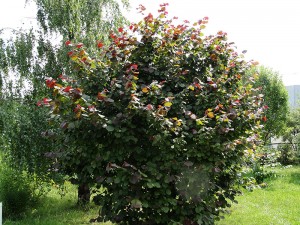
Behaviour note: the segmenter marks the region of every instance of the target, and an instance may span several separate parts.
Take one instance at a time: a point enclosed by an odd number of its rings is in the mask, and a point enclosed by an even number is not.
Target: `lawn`
[[[237,198],[239,204],[234,204],[230,211],[233,213],[225,216],[225,219],[215,223],[219,225],[300,225],[300,167],[290,167],[288,168],[275,168],[277,177],[267,181],[268,185],[265,189],[256,189],[252,192],[244,191],[244,195]],[[74,187],[68,186],[68,193],[65,197],[61,198],[56,189],[52,190],[42,202],[40,206],[30,211],[24,219],[17,221],[5,221],[4,225],[73,225],[90,224],[89,220],[96,217],[98,213],[98,207],[92,206],[87,210],[83,210],[76,207],[76,191]],[[111,223],[92,223],[94,224],[111,225]]]
[[[291,225],[300,225],[300,167],[291,167],[289,168],[277,168],[275,169],[277,177],[267,181],[268,185],[267,188],[261,189],[257,189],[252,192],[249,192],[243,189],[243,195],[237,198],[239,204],[234,204],[230,210],[231,214],[226,216],[225,220],[221,220],[215,224],[220,225]]]
[[[76,206],[77,198],[77,193],[75,187],[70,185],[66,185],[67,189],[67,194],[62,198],[58,190],[54,188],[48,194],[42,201],[42,202],[37,208],[30,211],[22,220],[14,221],[5,221],[4,225],[71,225],[92,224],[88,221],[93,218],[96,218],[98,214],[98,206],[92,205],[87,209],[83,209]],[[94,225],[99,224],[104,225],[110,225],[113,223],[91,223]]]

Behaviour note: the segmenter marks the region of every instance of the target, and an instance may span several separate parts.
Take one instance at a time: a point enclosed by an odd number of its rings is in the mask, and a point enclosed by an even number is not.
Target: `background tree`
[[[278,73],[269,68],[261,66],[250,71],[251,74],[255,74],[258,78],[254,85],[254,87],[260,88],[261,92],[264,97],[264,102],[265,108],[267,108],[266,112],[266,116],[264,119],[264,129],[263,133],[262,138],[264,144],[268,143],[272,137],[277,137],[283,134],[287,120],[289,109],[288,97],[288,93]]]
[[[291,111],[288,116],[286,125],[286,129],[284,131],[282,135],[283,140],[286,144],[282,145],[280,149],[281,152],[280,161],[284,164],[299,163],[300,155],[300,109],[298,108],[291,110]]]
[[[49,151],[61,147],[55,143],[53,138],[59,136],[59,131],[55,130],[45,132],[45,127],[49,127],[45,110],[36,110],[37,107],[36,102],[49,92],[45,87],[44,81],[47,76],[55,74],[57,76],[70,70],[70,64],[64,50],[65,44],[63,40],[70,39],[85,44],[92,53],[97,47],[98,41],[104,44],[107,40],[107,36],[103,35],[127,22],[121,13],[120,7],[128,7],[128,1],[87,0],[78,1],[72,0],[27,0],[26,3],[33,2],[37,5],[36,20],[36,25],[27,29],[2,29],[0,32],[4,36],[0,40],[0,82],[2,87],[0,104],[1,110],[0,114],[2,123],[2,149],[6,154],[6,159],[10,159],[13,165],[17,166],[18,168],[44,175],[49,173],[49,160],[45,155],[52,157],[52,155],[47,154]],[[11,38],[7,40],[4,34],[10,33]],[[42,137],[43,136],[52,137],[47,140]]]
[[[59,169],[66,172],[80,183],[102,186],[105,193],[95,193],[94,201],[102,206],[100,220],[109,220],[122,224],[213,224],[222,210],[230,205],[238,191],[235,184],[245,150],[258,140],[258,132],[263,118],[262,97],[258,95],[258,90],[241,81],[254,62],[245,62],[231,44],[226,42],[226,33],[220,31],[216,35],[204,36],[203,33],[208,17],[189,26],[188,21],[178,25],[173,24],[173,19],[166,18],[166,3],[159,8],[160,15],[156,18],[150,13],[139,24],[131,24],[128,29],[121,27],[117,31],[109,34],[111,41],[109,45],[99,45],[99,51],[94,55],[89,54],[86,47],[73,41],[67,41],[69,47],[68,51],[74,70],[57,78],[48,78],[46,82],[48,87],[53,90],[52,94],[39,103],[50,108],[52,121],[59,121],[64,134],[63,148],[54,153],[59,164]],[[139,9],[144,12],[144,6]]]

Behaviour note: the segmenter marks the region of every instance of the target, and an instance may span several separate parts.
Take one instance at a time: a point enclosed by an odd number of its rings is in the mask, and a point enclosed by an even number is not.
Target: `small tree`
[[[53,89],[53,96],[44,99],[38,104],[50,107],[52,121],[59,121],[64,132],[64,141],[61,150],[55,153],[60,164],[60,170],[65,171],[87,187],[96,184],[103,187],[105,192],[95,196],[93,201],[102,206],[100,220],[109,220],[122,224],[213,224],[222,209],[229,206],[229,200],[233,201],[237,192],[235,184],[245,150],[257,140],[263,114],[261,104],[263,100],[252,86],[243,84],[241,79],[254,62],[245,62],[230,43],[226,43],[226,33],[220,31],[214,36],[204,36],[202,31],[206,26],[208,18],[199,21],[190,26],[188,20],[180,25],[173,25],[173,19],[166,19],[166,4],[162,4],[157,19],[150,13],[139,23],[130,25],[129,29],[119,28],[118,32],[110,32],[111,44],[107,46],[98,41],[99,54],[91,57],[81,43],[65,42],[71,49],[68,53],[75,69],[69,74],[62,74],[58,79],[48,78],[46,82],[47,86]],[[141,6],[141,13],[145,9]]]
[[[262,139],[265,144],[270,141],[270,137],[277,137],[283,134],[287,120],[289,110],[288,99],[288,93],[278,73],[269,68],[261,66],[251,70],[252,75],[257,73],[258,78],[254,86],[261,89],[261,92],[264,96],[264,104],[267,109],[264,124]]]

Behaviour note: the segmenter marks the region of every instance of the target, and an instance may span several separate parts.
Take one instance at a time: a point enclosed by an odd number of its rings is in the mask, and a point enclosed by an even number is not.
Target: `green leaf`
[[[200,119],[198,119],[197,118],[196,123],[198,126],[202,126],[204,124],[202,120]]]
[[[162,207],[162,209],[161,207],[162,211],[166,213],[169,212],[169,208],[167,207]]]
[[[75,127],[75,126],[74,122],[70,122],[68,125],[68,129],[74,129]]]
[[[147,201],[143,201],[142,205],[144,208],[148,208],[149,207],[149,203]]]
[[[146,184],[148,188],[153,188],[154,186],[155,185],[151,182],[147,182],[147,184]]]
[[[114,131],[114,127],[110,125],[108,125],[105,127],[107,131],[111,132]]]
[[[137,209],[142,208],[142,202],[138,199],[133,199],[131,202],[131,208]]]
[[[116,177],[114,180],[114,184],[115,183],[117,184],[121,182],[120,177]]]

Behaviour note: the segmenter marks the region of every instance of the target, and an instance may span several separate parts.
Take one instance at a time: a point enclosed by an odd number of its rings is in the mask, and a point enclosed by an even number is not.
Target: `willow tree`
[[[127,22],[121,13],[121,7],[128,8],[128,0],[116,1],[118,0],[26,0],[26,3],[34,3],[36,6],[36,24],[31,27],[24,29],[14,29],[8,28],[0,30],[0,60],[1,108],[0,119],[2,122],[1,137],[4,151],[10,160],[21,169],[25,169],[31,172],[48,175],[48,161],[45,156],[49,150],[59,146],[52,141],[42,139],[41,134],[48,137],[57,134],[55,129],[45,132],[45,128],[48,124],[43,110],[36,110],[36,101],[50,91],[45,88],[44,82],[47,76],[58,75],[69,71],[69,64],[68,57],[63,50],[65,45],[64,40],[69,40],[84,43],[91,53],[95,51],[94,50],[97,46],[97,40],[104,44],[107,40],[107,33],[122,25]]]

